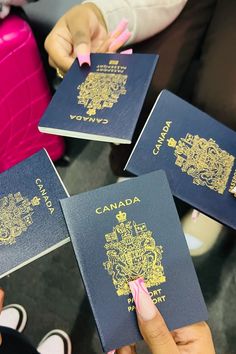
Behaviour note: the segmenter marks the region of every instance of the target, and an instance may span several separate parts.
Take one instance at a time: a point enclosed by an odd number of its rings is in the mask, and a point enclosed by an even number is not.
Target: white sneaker
[[[39,344],[37,349],[40,354],[71,354],[72,350],[72,348],[71,341],[69,337],[64,331],[56,329],[48,333],[42,340]]]
[[[12,305],[5,306],[2,311],[0,315],[0,326],[7,327],[19,331],[17,332],[22,332],[24,329],[26,325],[27,321],[27,314],[25,310],[21,305],[15,304],[10,304]]]

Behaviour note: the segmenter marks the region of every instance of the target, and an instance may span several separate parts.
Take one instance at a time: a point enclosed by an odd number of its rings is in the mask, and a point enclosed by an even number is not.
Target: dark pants
[[[39,354],[37,350],[31,345],[23,335],[14,330],[4,327],[0,327],[0,332],[2,336],[2,344],[0,347],[0,353],[3,354]]]
[[[236,0],[188,0],[187,5],[174,23],[161,33],[134,47],[134,52],[158,53],[160,57],[149,92],[139,119],[134,138],[133,144],[113,146],[110,156],[111,167],[116,175],[122,175],[122,171],[137,138],[160,91],[166,88],[187,100],[214,117],[218,120],[236,130],[236,9]]]

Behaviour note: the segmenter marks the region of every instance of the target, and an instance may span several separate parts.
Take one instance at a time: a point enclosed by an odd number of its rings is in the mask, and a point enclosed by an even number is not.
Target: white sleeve
[[[128,43],[135,43],[150,37],[164,29],[174,21],[182,10],[187,2],[187,0],[87,0],[83,3],[94,3],[99,8],[103,15],[107,25],[108,31],[112,32],[123,17],[129,21],[129,29],[132,35]]]

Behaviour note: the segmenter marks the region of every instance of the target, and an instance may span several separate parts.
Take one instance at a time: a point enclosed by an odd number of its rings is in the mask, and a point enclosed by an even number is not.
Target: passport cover
[[[0,174],[0,278],[12,272],[69,241],[68,232],[58,199],[67,197],[68,195],[50,159],[45,150],[41,151],[6,171]]]
[[[158,56],[153,54],[134,54],[130,55],[114,54],[91,54],[91,67],[85,66],[79,67],[78,61],[76,60],[60,85],[39,124],[39,130],[42,132],[85,139],[105,141],[119,143],[131,143],[131,141],[148,88],[157,62]]]
[[[236,199],[230,191],[236,186],[236,133],[227,127],[218,122],[208,115],[168,91],[162,91],[158,98],[126,165],[125,169],[136,175],[140,175],[158,169],[165,169],[173,195],[192,205],[196,209],[230,227],[236,230]]]
[[[81,194],[61,201],[62,207],[76,256],[100,336],[103,348],[106,352],[137,341],[141,339],[137,324],[134,303],[129,289],[128,282],[142,276],[148,288],[154,302],[158,307],[165,319],[170,330],[207,319],[207,312],[198,281],[186,243],[165,173],[161,170],[126,181]]]

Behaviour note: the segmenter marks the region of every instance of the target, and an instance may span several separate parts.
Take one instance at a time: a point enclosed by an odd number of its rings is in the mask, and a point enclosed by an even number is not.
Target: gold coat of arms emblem
[[[162,264],[162,260],[163,250],[162,246],[157,246],[155,240],[152,235],[152,232],[148,230],[145,223],[137,223],[134,221],[128,221],[127,216],[125,212],[120,211],[116,216],[118,223],[117,225],[113,227],[113,231],[105,235],[106,242],[105,246],[107,258],[108,260],[102,264],[112,278],[112,281],[118,296],[127,295],[130,293],[128,282],[136,279],[142,277],[145,281],[147,287],[157,286],[166,281]]]

